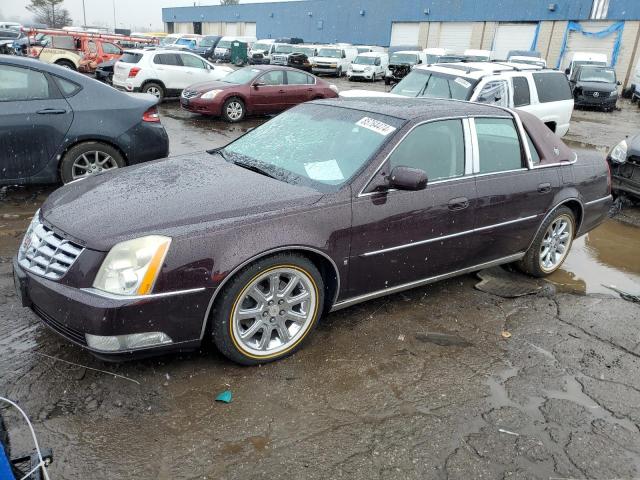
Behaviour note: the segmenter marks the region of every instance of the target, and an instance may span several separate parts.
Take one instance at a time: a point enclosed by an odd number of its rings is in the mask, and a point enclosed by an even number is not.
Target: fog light
[[[172,339],[163,332],[146,332],[133,334],[116,336],[100,336],[89,334],[85,334],[86,341],[90,348],[101,351],[114,352],[160,345],[173,343]]]

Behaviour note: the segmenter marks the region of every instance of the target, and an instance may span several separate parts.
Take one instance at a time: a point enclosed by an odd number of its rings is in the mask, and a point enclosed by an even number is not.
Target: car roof
[[[505,109],[490,105],[474,102],[427,98],[370,97],[350,98],[341,97],[337,99],[316,100],[312,103],[330,106],[335,106],[395,117],[403,120],[426,119],[433,119],[463,116],[488,116],[511,117],[510,113]]]
[[[508,72],[535,71],[553,71],[550,69],[546,69],[538,65],[504,62],[462,62],[450,64],[444,63],[440,64],[420,65],[415,68],[419,70],[426,70],[466,77],[467,78],[479,79],[487,75],[498,74]]]

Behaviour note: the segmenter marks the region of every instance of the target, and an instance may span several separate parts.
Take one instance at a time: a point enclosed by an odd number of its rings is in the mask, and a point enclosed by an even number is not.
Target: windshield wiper
[[[277,177],[276,177],[264,169],[261,168],[253,164],[237,161],[232,161],[233,164],[246,169],[262,175],[266,176],[270,178],[277,179]]]

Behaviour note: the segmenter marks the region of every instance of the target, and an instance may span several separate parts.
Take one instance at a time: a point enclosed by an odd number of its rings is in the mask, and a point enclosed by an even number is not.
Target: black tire
[[[240,98],[236,97],[231,97],[225,101],[222,110],[222,116],[225,121],[232,123],[236,123],[241,121],[245,118],[246,114],[246,107],[244,103]],[[241,113],[239,117],[230,116],[228,109],[233,104],[238,105],[241,109]]]
[[[342,67],[339,67],[337,71],[336,76],[337,78],[341,78],[343,76]]]
[[[160,84],[155,82],[148,82],[142,87],[141,91],[144,93],[148,93],[157,97],[159,102],[162,102],[166,94],[164,87]]]
[[[55,61],[56,65],[75,71],[77,71],[77,69],[73,62],[66,60],[61,60]]]
[[[523,272],[534,277],[545,277],[551,274],[560,268],[565,260],[571,248],[576,232],[576,223],[575,216],[572,210],[567,207],[561,206],[552,212],[541,226],[534,240],[525,255],[520,261],[516,263],[517,268]],[[542,248],[542,243],[545,239],[548,230],[559,218],[566,218],[570,220],[571,224],[571,234],[564,255],[558,264],[550,269],[546,269],[542,268],[540,259]]]
[[[101,152],[111,157],[117,166],[113,168],[121,168],[127,165],[121,153],[113,147],[107,144],[99,142],[91,142],[84,142],[74,146],[65,153],[60,163],[60,173],[61,181],[65,184],[74,180],[74,175],[73,171],[75,159],[89,152]]]
[[[324,304],[324,283],[321,275],[316,266],[308,259],[302,255],[282,253],[258,260],[239,271],[224,288],[217,299],[212,312],[211,321],[211,329],[213,341],[220,352],[230,360],[243,365],[256,365],[276,361],[291,355],[300,348],[310,336],[316,326]],[[312,318],[298,338],[284,350],[270,355],[256,356],[244,350],[240,344],[236,342],[233,331],[235,327],[232,317],[237,302],[243,297],[246,290],[258,277],[278,268],[293,268],[307,276],[312,282],[316,297],[316,303]]]
[[[388,86],[391,84],[391,80],[387,77],[385,77],[385,85]]]

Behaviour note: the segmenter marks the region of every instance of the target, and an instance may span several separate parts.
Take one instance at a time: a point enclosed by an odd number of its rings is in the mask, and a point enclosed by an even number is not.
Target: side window
[[[273,86],[280,85],[284,84],[284,76],[282,70],[275,70],[265,74],[260,77],[259,81],[269,86]]]
[[[476,118],[475,121],[479,151],[479,160],[480,168],[478,173],[490,173],[513,170],[519,169],[523,167],[523,159],[521,151],[520,139],[512,119],[500,118]]]
[[[513,95],[514,107],[526,106],[530,104],[530,90],[528,80],[524,77],[513,77]]]
[[[444,120],[421,125],[417,127],[399,144],[390,157],[389,162],[389,171],[398,166],[403,166],[422,169],[426,172],[428,180],[432,181],[463,176],[465,169],[465,156],[463,127],[461,120]]]
[[[154,58],[154,63],[157,64],[166,65],[181,66],[182,64],[177,54],[157,54]]]
[[[289,70],[287,73],[287,83],[290,85],[303,85],[307,84],[312,83],[309,76],[303,72]]]
[[[30,69],[5,65],[0,65],[0,101],[13,101],[36,100],[46,99],[50,98],[50,93],[48,80],[43,73]]]
[[[508,107],[508,91],[507,82],[503,80],[493,80],[495,81],[490,81],[484,85],[477,99],[478,102],[493,105]]]
[[[204,62],[200,59],[192,55],[180,54],[183,66],[193,68],[205,69],[206,67]]]
[[[540,72],[540,73],[532,73],[538,94],[539,101],[543,103],[566,100],[569,100],[573,98],[569,84],[566,75],[561,72]]]
[[[93,40],[89,40],[87,44],[88,51],[92,54],[96,54],[98,50],[97,47],[97,46]]]
[[[532,164],[535,165],[539,165],[540,163],[540,158],[539,154],[528,133],[525,132],[528,145],[531,154]]]
[[[104,54],[120,54],[121,50],[115,45],[111,43],[105,42],[103,42],[102,46]]]
[[[54,78],[58,86],[64,97],[70,97],[74,95],[81,90],[80,86],[72,82],[57,76],[52,78]]]

